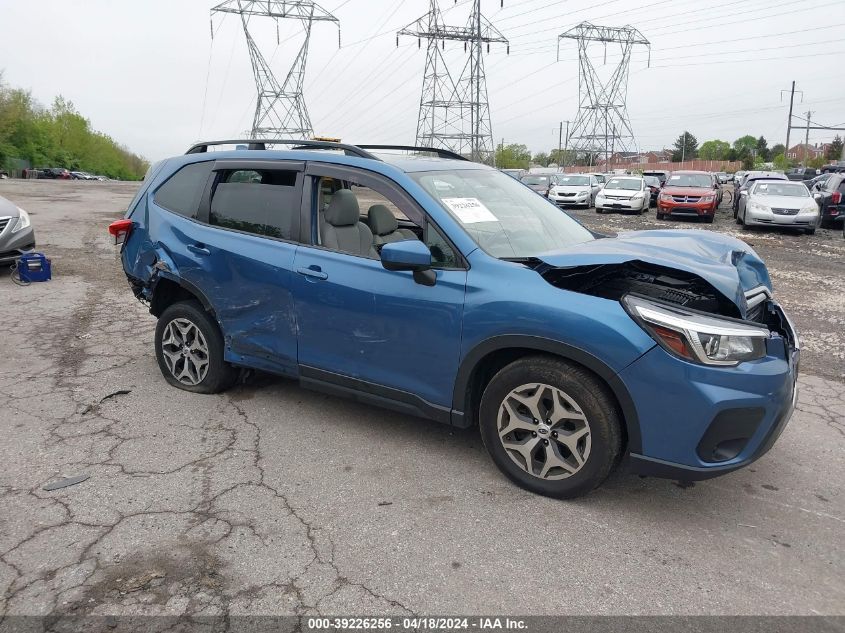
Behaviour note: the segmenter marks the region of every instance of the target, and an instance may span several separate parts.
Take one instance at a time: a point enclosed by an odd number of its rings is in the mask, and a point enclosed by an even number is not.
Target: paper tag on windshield
[[[680,175],[671,175],[670,178],[670,180],[680,180]]]
[[[485,222],[496,222],[498,220],[487,207],[482,204],[477,198],[441,198],[442,202],[455,214],[462,223],[467,224]]]

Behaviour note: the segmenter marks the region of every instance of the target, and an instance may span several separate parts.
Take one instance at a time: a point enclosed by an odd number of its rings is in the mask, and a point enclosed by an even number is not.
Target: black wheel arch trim
[[[160,271],[158,277],[172,282],[178,285],[196,297],[206,311],[215,316],[215,312],[211,303],[205,294],[197,286],[181,277],[168,271]],[[153,286],[153,293],[155,293],[156,288]]]
[[[599,376],[608,386],[618,402],[624,419],[627,436],[627,451],[637,453],[641,451],[642,444],[638,414],[631,395],[616,371],[592,354],[574,346],[558,341],[542,337],[526,335],[500,335],[482,341],[466,354],[458,370],[453,395],[453,424],[463,426],[469,423],[465,414],[467,404],[466,399],[473,375],[480,361],[490,353],[502,350],[522,348],[553,355],[578,363]]]

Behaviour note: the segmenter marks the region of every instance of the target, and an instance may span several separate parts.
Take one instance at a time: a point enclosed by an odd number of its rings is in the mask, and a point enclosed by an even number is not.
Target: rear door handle
[[[207,256],[211,254],[209,249],[200,244],[188,244],[187,249],[195,254]]]
[[[311,266],[306,268],[305,267],[297,269],[297,273],[316,280],[326,280],[328,277],[328,273],[322,272],[319,266]]]

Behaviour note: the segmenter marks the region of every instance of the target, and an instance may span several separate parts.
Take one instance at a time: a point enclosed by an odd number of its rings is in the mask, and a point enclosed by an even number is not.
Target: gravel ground
[[[524,614],[844,614],[845,594],[843,567],[845,403],[842,386],[843,239],[824,230],[813,238],[770,232],[740,233],[723,210],[715,225],[698,227],[741,235],[769,262],[780,298],[794,316],[806,343],[798,411],[775,447],[751,468],[696,485],[615,474],[601,489],[583,500],[560,502],[531,495],[509,484],[488,460],[475,429],[463,431],[303,390],[292,382],[263,375],[222,395],[200,396],[169,388],[159,374],[152,348],[154,320],[132,296],[104,228],[128,204],[136,185],[115,183],[0,181],[0,194],[32,212],[40,247],[54,259],[54,280],[22,289],[0,275],[0,318],[5,325],[0,370],[0,628],[18,615],[155,614],[159,615],[520,613]],[[589,226],[612,232],[629,228],[690,226],[682,222],[656,223],[654,217],[598,216],[591,211],[576,213]],[[42,489],[49,481],[88,474],[86,482],[52,491]]]

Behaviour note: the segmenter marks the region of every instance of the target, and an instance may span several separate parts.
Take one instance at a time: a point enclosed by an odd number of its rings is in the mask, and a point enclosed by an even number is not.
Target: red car
[[[660,220],[668,216],[693,216],[701,218],[705,222],[712,223],[719,203],[717,190],[718,186],[709,172],[697,171],[676,171],[669,176],[658,197],[656,218]]]

